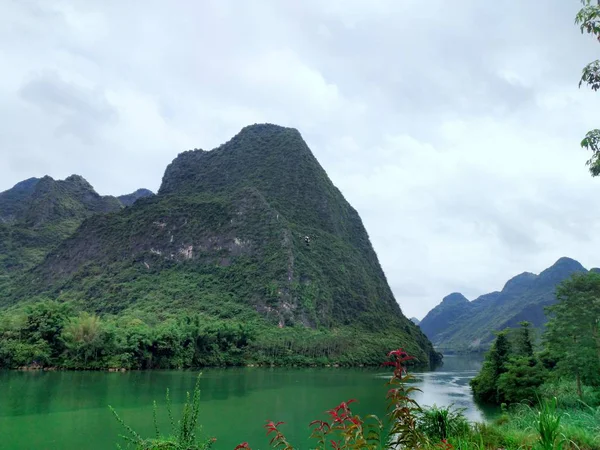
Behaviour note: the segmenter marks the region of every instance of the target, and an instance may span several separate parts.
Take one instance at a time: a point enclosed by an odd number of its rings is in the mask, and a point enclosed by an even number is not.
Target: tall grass
[[[573,449],[600,450],[600,408],[582,405],[576,409],[570,408],[561,408],[559,399],[542,399],[538,408],[533,408],[527,405],[518,405],[505,414],[493,425],[503,437],[504,443],[510,446],[519,444],[524,448],[551,449]]]
[[[536,432],[538,432],[539,438],[537,445],[541,450],[547,450],[562,449],[567,439],[561,432],[561,420],[563,415],[564,414],[557,410],[557,399],[555,398],[551,401],[544,400],[541,404],[535,423]]]
[[[454,409],[452,405],[444,407],[439,407],[435,404],[430,407],[423,407],[417,414],[417,423],[420,430],[429,438],[434,441],[439,441],[446,440],[450,437],[463,437],[469,434],[470,427],[468,421],[464,415],[464,408],[458,409]]]
[[[171,426],[171,433],[166,436],[162,435],[158,426],[157,413],[158,408],[155,401],[153,405],[153,420],[155,431],[155,438],[143,439],[137,432],[127,425],[114,409],[110,405],[109,407],[117,420],[127,432],[130,436],[120,435],[127,443],[127,449],[132,447],[136,450],[206,450],[210,449],[215,441],[214,437],[201,442],[197,437],[198,418],[200,407],[200,375],[199,373],[193,393],[194,394],[187,393],[180,420],[176,421],[173,415],[171,401],[168,388],[166,394],[166,402],[167,412]],[[122,448],[118,444],[117,448]]]

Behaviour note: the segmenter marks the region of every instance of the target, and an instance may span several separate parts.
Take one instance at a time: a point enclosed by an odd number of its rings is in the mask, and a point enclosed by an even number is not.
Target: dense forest
[[[17,311],[0,313],[0,368],[41,368],[45,367],[73,369],[161,369],[254,364],[261,365],[378,365],[382,354],[401,338],[392,333],[386,336],[363,329],[347,327],[339,329],[312,329],[301,326],[280,328],[269,326],[257,316],[252,320],[223,319],[207,321],[201,316],[175,316],[159,321],[152,314],[146,313],[99,316],[74,310],[71,304],[52,301],[40,301]],[[420,365],[430,364],[428,360],[419,360]],[[416,353],[420,347],[413,346]]]

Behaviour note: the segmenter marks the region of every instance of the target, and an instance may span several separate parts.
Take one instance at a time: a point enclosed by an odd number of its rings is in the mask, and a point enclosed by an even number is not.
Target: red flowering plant
[[[358,415],[354,415],[349,406],[357,400],[351,399],[328,411],[330,421],[316,420],[311,422],[312,432],[311,437],[318,441],[318,449],[325,449],[329,443],[332,449],[338,450],[347,449],[358,449],[375,450],[381,448],[382,440],[382,430],[383,426],[380,420],[376,416],[372,415],[367,416],[363,419]]]
[[[409,384],[414,378],[407,372],[406,363],[414,358],[407,353],[404,349],[400,348],[389,352],[388,357],[390,361],[385,362],[383,366],[389,366],[393,367],[393,374],[391,378],[387,383],[390,387],[387,394],[388,406],[388,418],[390,423],[389,434],[390,444],[395,448],[418,448],[420,443],[426,442],[425,436],[418,430],[416,414],[421,409],[417,402],[411,398],[411,394],[415,392],[421,392],[421,390]]]
[[[273,435],[271,439],[270,444],[273,448],[284,450],[295,450],[288,442],[285,437],[281,432],[278,427],[285,422],[279,422],[275,423],[272,421],[268,421],[265,427],[267,430],[267,436]]]

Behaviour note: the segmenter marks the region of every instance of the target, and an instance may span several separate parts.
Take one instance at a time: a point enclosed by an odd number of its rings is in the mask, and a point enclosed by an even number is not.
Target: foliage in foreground
[[[410,385],[411,377],[406,370],[406,364],[411,358],[403,349],[390,352],[391,361],[384,363],[393,367],[393,374],[388,383],[390,387],[387,396],[389,413],[384,421],[372,415],[362,417],[352,412],[353,398],[328,411],[326,420],[315,420],[310,424],[311,436],[315,443],[314,449],[353,450],[413,449],[430,450],[474,450],[495,449],[516,450],[526,449],[535,450],[600,450],[600,407],[594,408],[580,403],[581,409],[563,409],[572,403],[573,390],[564,383],[544,387],[540,392],[556,391],[561,393],[560,398],[543,396],[539,408],[521,404],[506,411],[492,424],[469,423],[462,410],[451,407],[420,407],[409,395],[417,389]],[[216,442],[214,438],[202,440],[198,438],[195,430],[199,408],[199,386],[197,383],[193,396],[188,395],[180,421],[175,423],[170,408],[170,401],[167,393],[167,406],[173,430],[170,436],[162,436],[156,427],[156,438],[143,439],[117,417],[128,433],[127,440],[137,450],[173,449],[178,450],[206,450]],[[283,450],[300,449],[287,440],[283,431],[283,422],[268,421],[265,427],[272,448]],[[247,441],[237,445],[236,450],[251,450],[251,445]],[[156,425],[156,404],[154,411]]]
[[[583,6],[577,14],[574,22],[579,25],[581,33],[587,33],[600,42],[600,3],[595,4],[590,0],[580,0]],[[592,151],[592,157],[586,162],[593,177],[600,175],[600,129],[595,129],[588,132],[582,141],[581,146]],[[579,84],[580,88],[584,83],[595,92],[600,88],[600,60],[595,60],[584,67]]]

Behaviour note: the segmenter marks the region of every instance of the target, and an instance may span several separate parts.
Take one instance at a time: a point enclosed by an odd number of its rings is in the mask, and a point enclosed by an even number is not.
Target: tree
[[[520,327],[517,333],[515,344],[515,351],[516,355],[521,356],[529,360],[529,364],[532,365],[536,362],[535,361],[533,343],[533,335],[531,326],[531,322],[524,321],[520,323]]]
[[[64,329],[63,336],[65,344],[73,359],[82,360],[84,367],[87,367],[88,361],[96,360],[103,347],[103,343],[101,337],[102,325],[99,317],[83,312],[76,318],[71,319]]]
[[[498,381],[501,375],[507,371],[506,363],[508,363],[510,354],[510,344],[507,335],[507,331],[498,332],[496,338],[490,350],[487,354],[482,368],[479,374],[471,380],[470,384],[476,399],[490,403],[497,403],[501,400],[498,389]]]
[[[64,327],[68,320],[71,308],[68,304],[51,301],[43,301],[30,306],[25,309],[26,317],[22,332],[24,339],[30,344],[37,344],[44,340],[48,345],[50,352],[50,357],[54,358],[60,355],[65,349],[65,345],[61,335]]]
[[[600,0],[595,4],[590,0],[581,0],[583,7],[576,16],[575,23],[579,26],[582,33],[587,33],[593,36],[600,41]],[[600,129],[595,129],[588,132],[582,141],[581,146],[593,152],[592,156],[586,163],[589,167],[590,172],[594,177],[600,175]],[[579,85],[586,84],[594,91],[600,90],[600,60],[595,60],[587,65],[583,70]]]
[[[600,274],[590,272],[586,274],[578,274],[560,284],[556,292],[558,303],[546,309],[551,315],[544,337],[551,353],[557,356],[558,361],[557,365],[558,369],[575,377],[577,382],[578,394],[582,395],[581,381],[594,385],[600,385]]]
[[[517,356],[510,359],[505,365],[506,371],[499,376],[497,386],[499,397],[503,402],[514,403],[525,401],[534,402],[537,388],[544,382],[544,370],[542,365],[534,362],[533,365],[528,357]]]

